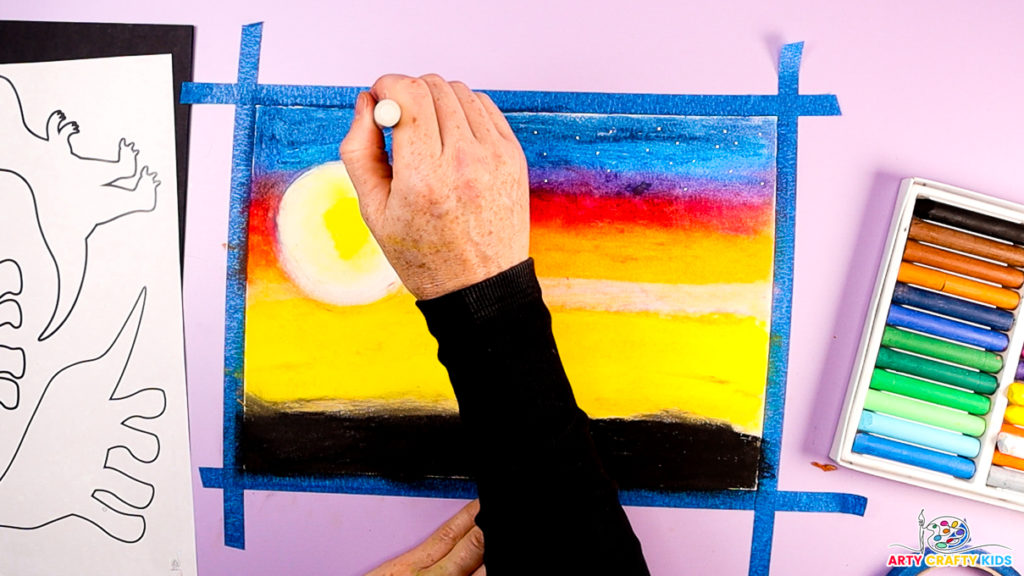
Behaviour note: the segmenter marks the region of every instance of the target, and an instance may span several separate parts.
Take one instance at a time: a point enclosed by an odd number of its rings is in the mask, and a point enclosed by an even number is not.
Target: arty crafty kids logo
[[[1012,554],[992,554],[982,548],[1002,548],[1010,551],[1009,547],[999,544],[975,544],[971,539],[971,532],[966,520],[950,516],[940,516],[926,523],[923,509],[918,516],[919,540],[916,548],[899,544],[889,544],[893,548],[902,548],[913,552],[909,554],[889,554],[887,566],[894,567],[1010,567],[1013,563]]]

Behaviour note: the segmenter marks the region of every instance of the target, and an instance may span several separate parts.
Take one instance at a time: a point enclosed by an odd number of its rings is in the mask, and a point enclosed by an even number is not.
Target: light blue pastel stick
[[[904,420],[886,415],[865,410],[862,414],[858,429],[861,431],[905,442],[956,454],[970,458],[977,456],[980,450],[980,443],[978,439],[955,432],[940,429],[910,421]]]
[[[979,327],[927,313],[907,308],[895,304],[890,307],[888,318],[888,324],[959,342],[976,346],[992,351],[1004,351],[1008,345],[1008,336],[1004,333]]]

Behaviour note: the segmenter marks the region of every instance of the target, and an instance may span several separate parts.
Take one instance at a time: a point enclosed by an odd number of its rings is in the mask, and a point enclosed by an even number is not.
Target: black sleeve
[[[467,441],[471,443],[481,508],[476,521],[484,533],[486,568],[489,576],[560,574],[575,574],[628,576],[649,574],[641,548],[619,503],[615,485],[602,468],[590,436],[588,416],[577,406],[553,339],[550,314],[543,302],[531,259],[490,279],[448,295],[417,303],[439,345],[438,357],[448,370],[458,403]]]

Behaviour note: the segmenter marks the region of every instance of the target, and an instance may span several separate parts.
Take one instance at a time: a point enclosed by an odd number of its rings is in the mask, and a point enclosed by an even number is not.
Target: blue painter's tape
[[[258,75],[262,36],[262,22],[243,26],[240,47],[240,53],[237,83],[241,86],[256,86],[258,82]]]
[[[584,114],[628,114],[718,116],[777,116],[781,114],[799,116],[829,116],[840,114],[835,95],[801,95],[781,97],[777,95],[725,96],[637,94],[508,91],[485,91],[505,113],[533,112]],[[369,88],[361,87],[259,85],[251,97],[252,103],[268,106],[312,106],[353,108],[357,94]],[[184,83],[181,102],[191,104],[236,104],[245,102],[234,85],[202,83]]]
[[[237,101],[237,95],[235,85],[185,82],[182,86],[180,101],[184,104],[235,104]]]
[[[842,493],[781,491],[776,494],[775,504],[778,511],[805,512],[840,513],[863,516],[866,509],[867,499],[862,496]]]
[[[239,478],[241,471],[236,460],[239,443],[238,424],[241,420],[243,395],[245,302],[248,213],[256,110],[251,102],[235,104],[230,210],[231,214],[228,235],[228,254],[226,288],[225,343],[224,415],[223,453],[224,467],[221,472],[224,494],[225,546],[242,549],[245,542],[244,517],[244,493]],[[243,26],[236,92],[241,101],[244,94],[252,94],[257,84],[262,24]]]
[[[211,488],[222,489],[225,485],[223,479],[222,468],[214,468],[202,467],[199,469],[202,485],[206,488]]]
[[[801,63],[804,42],[797,42],[784,45],[780,53],[779,74],[778,91],[780,95],[797,95],[799,92],[799,71]]]
[[[621,504],[632,506],[683,508],[750,510],[754,508],[756,496],[756,492],[736,490],[727,491],[666,493],[641,490],[627,490],[620,492],[619,500]]]

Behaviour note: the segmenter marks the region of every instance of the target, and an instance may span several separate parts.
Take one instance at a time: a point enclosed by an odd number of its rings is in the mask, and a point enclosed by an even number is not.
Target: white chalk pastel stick
[[[393,100],[387,99],[383,99],[378,102],[374,109],[374,118],[377,125],[383,128],[390,128],[395,126],[399,121],[401,117],[401,109],[398,103]]]
[[[1024,458],[1024,437],[1018,436],[1004,432],[1000,432],[997,437],[997,447],[1001,453],[1018,458]]]

